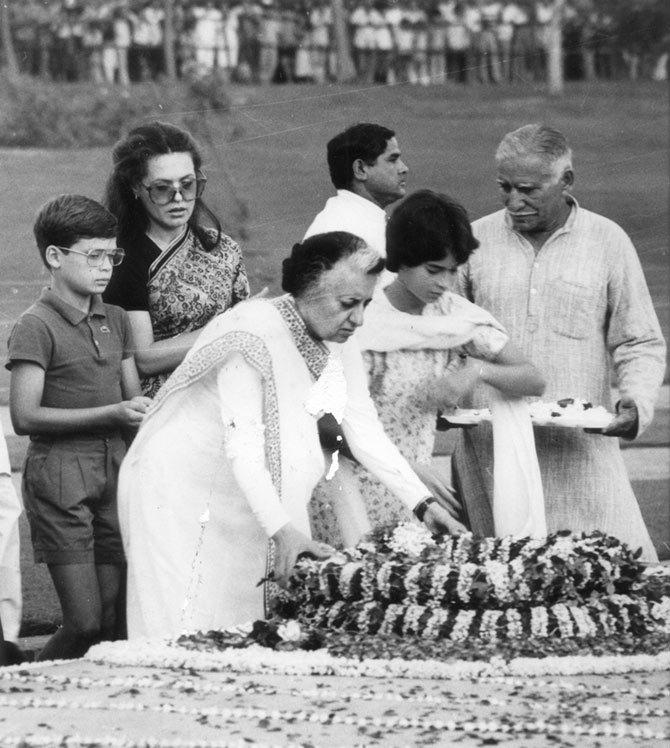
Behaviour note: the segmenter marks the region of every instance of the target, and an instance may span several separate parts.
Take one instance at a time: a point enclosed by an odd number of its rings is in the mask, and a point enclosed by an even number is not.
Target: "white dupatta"
[[[512,398],[491,387],[491,404],[494,450],[494,479],[493,516],[496,536],[524,536],[543,537],[547,535],[542,484],[528,406],[524,398]],[[505,332],[504,328],[485,310],[455,294],[445,294],[441,300],[448,299],[450,310],[448,314],[426,315],[414,315],[399,311],[390,304],[382,288],[378,288],[366,312],[364,324],[356,334],[361,350],[384,352],[396,350],[445,349],[462,346],[474,339],[483,326]]]

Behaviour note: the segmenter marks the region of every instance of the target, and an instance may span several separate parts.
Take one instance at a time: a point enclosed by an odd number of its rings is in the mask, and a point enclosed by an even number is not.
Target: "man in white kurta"
[[[336,230],[349,232],[364,239],[368,245],[377,251],[381,256],[385,256],[385,231],[387,216],[384,210],[373,201],[349,189],[338,189],[336,195],[328,199],[324,207],[313,220],[306,232],[304,238],[323,233]]]
[[[544,400],[578,397],[619,414],[605,435],[546,426],[535,428],[536,446],[543,482],[548,530],[601,531],[616,536],[634,548],[643,548],[643,560],[656,560],[656,555],[626,472],[616,437],[635,438],[649,425],[665,366],[665,345],[635,248],[626,233],[614,222],[580,207],[569,193],[573,180],[570,150],[561,133],[543,126],[529,125],[505,136],[497,151],[498,181],[505,209],[475,221],[473,228],[480,245],[460,273],[461,293],[490,312],[505,326],[511,337],[548,380]],[[474,532],[491,535],[492,447],[490,429],[482,425],[461,435],[455,458],[455,468]],[[612,372],[616,378],[618,394],[613,403],[610,386]],[[486,404],[486,392],[476,393],[473,406]]]
[[[408,169],[402,158],[397,139],[393,131],[378,124],[360,123],[349,128],[331,139],[327,146],[327,156],[331,180],[337,191],[336,195],[328,199],[322,211],[318,213],[306,231],[304,238],[332,231],[345,231],[361,238],[382,257],[386,256],[385,232],[387,219],[385,208],[405,195]]]

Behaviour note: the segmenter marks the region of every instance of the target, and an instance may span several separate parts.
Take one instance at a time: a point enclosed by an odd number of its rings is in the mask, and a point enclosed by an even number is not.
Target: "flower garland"
[[[362,685],[359,690],[341,689],[329,687],[280,689],[277,685],[265,685],[247,682],[240,684],[234,682],[210,683],[197,679],[180,677],[138,676],[131,675],[125,676],[98,677],[61,675],[45,672],[27,676],[24,669],[18,670],[12,668],[0,671],[0,681],[34,687],[40,685],[76,688],[89,691],[95,689],[121,689],[135,691],[146,689],[161,691],[172,689],[184,694],[237,696],[244,697],[251,695],[274,696],[285,694],[302,700],[357,701],[391,702],[395,703],[444,706],[471,704],[471,695],[460,696],[451,692],[434,694],[418,692],[412,688],[405,692],[397,689],[381,690]],[[654,690],[647,688],[640,689],[635,687],[611,688],[603,684],[563,682],[536,680],[532,684],[535,691],[586,692],[603,697],[627,695],[649,700],[658,703],[670,696],[670,689],[664,688]],[[656,717],[670,716],[670,709],[646,706],[619,708],[599,705],[595,709],[629,716]],[[529,686],[528,681],[505,677],[495,677],[488,681],[506,685],[512,690]],[[491,705],[503,707],[509,703],[507,698],[486,697]],[[549,705],[545,703],[536,705],[538,709],[549,709]]]
[[[461,641],[468,637],[476,637],[491,641],[533,636],[537,638],[552,636],[566,639],[608,636],[614,633],[641,635],[653,632],[670,633],[669,598],[665,597],[658,603],[650,605],[644,600],[638,600],[625,596],[619,596],[604,600],[594,600],[586,605],[559,603],[549,606],[527,606],[515,608],[443,608],[413,603],[397,603],[387,604],[382,600],[347,602],[340,600],[335,603],[316,605],[305,604],[301,609],[299,617],[304,626],[382,635],[394,634]]]
[[[670,733],[632,726],[622,722],[618,724],[600,723],[589,727],[583,724],[562,722],[559,726],[542,719],[516,722],[495,720],[444,719],[421,716],[408,717],[387,715],[377,716],[343,714],[329,710],[286,710],[251,707],[190,707],[169,703],[150,705],[135,701],[112,701],[108,699],[100,701],[70,700],[62,698],[9,697],[0,696],[0,707],[30,709],[108,710],[126,712],[154,712],[164,714],[175,714],[200,718],[216,718],[238,722],[244,719],[292,724],[299,723],[351,726],[388,730],[399,729],[415,729],[451,732],[469,732],[493,734],[527,733],[550,736],[563,735],[628,738],[637,738],[649,740],[668,740]],[[132,745],[129,741],[113,736],[111,742],[102,742],[99,737],[95,741],[86,742],[79,736],[68,736],[67,740],[57,741],[49,734],[51,742],[42,744],[85,745]],[[0,745],[26,746],[26,739],[10,737],[1,739]],[[143,745],[174,745],[174,741],[148,741]],[[228,741],[203,742],[198,741],[198,745],[231,745]],[[197,745],[190,741],[184,745]]]
[[[545,538],[475,538],[470,534],[436,540],[423,528],[412,523],[379,529],[353,550],[348,550],[323,561],[303,560],[297,566],[291,581],[291,605],[277,608],[278,617],[296,617],[305,628],[345,631],[367,635],[417,637],[426,640],[448,640],[462,642],[474,637],[490,643],[528,637],[540,638],[585,639],[623,634],[642,636],[656,632],[670,633],[670,577],[646,573],[645,567],[619,540],[597,533],[574,535],[563,531]]]
[[[470,534],[435,541],[422,529],[409,524],[378,532],[372,540],[323,561],[303,560],[297,566],[292,580],[291,593],[299,607],[329,604],[344,600],[349,604],[359,601],[381,600],[388,604],[404,601],[441,607],[498,608],[575,603],[584,604],[593,598],[618,594],[650,597],[657,603],[670,595],[670,581],[644,579],[644,565],[619,540],[597,533],[578,535],[556,533],[545,540],[501,538],[476,539]],[[559,609],[557,613],[567,636],[573,622]],[[576,626],[592,630],[592,622],[581,617]]]
[[[362,660],[332,655],[322,649],[301,652],[297,658],[294,651],[275,651],[262,646],[255,645],[240,649],[232,649],[197,651],[166,642],[139,639],[127,642],[104,642],[91,648],[85,658],[90,661],[112,665],[143,667],[160,667],[255,674],[308,675],[333,675],[351,677],[382,677],[444,679],[494,678],[500,676],[549,676],[663,671],[670,669],[670,651],[647,654],[599,656],[569,656],[536,658],[516,657],[507,662],[502,659],[446,662],[434,659],[415,660],[366,658]]]
[[[126,739],[115,734],[102,735],[96,732],[95,736],[68,733],[59,735],[50,731],[45,733],[32,733],[27,736],[0,736],[0,745],[9,748],[31,748],[41,746],[48,748],[55,746],[67,746],[67,748],[137,748],[191,748],[249,748],[249,741],[243,739],[239,740],[218,740],[214,741],[204,740],[190,740],[184,741],[171,739],[166,740],[143,737],[140,743],[132,739]],[[276,743],[265,743],[254,741],[254,748],[276,748]]]

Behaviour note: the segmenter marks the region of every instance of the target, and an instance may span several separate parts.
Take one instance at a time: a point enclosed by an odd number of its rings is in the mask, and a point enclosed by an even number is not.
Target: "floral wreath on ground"
[[[667,649],[670,642],[670,576],[660,571],[651,572],[623,542],[601,533],[575,534],[560,531],[545,538],[477,538],[470,534],[434,538],[421,526],[410,523],[379,528],[355,547],[321,561],[302,557],[296,566],[287,591],[276,598],[272,618],[234,630],[180,636],[178,646],[199,650],[241,648],[257,644],[277,650],[326,650],[332,655],[363,659],[378,658],[485,660],[502,657],[508,660],[518,656],[654,654]]]

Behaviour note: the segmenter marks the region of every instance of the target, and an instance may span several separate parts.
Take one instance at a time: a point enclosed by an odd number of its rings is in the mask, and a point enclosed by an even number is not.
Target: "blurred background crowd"
[[[167,19],[164,0],[21,0],[10,5],[11,36],[21,72],[49,79],[127,85],[131,82],[155,79],[164,74],[168,64],[178,77],[216,74],[241,82],[263,83],[293,81],[326,82],[336,77],[340,44],[335,41],[332,0],[172,0]],[[344,30],[358,80],[369,83],[410,83],[424,85],[450,80],[463,84],[545,80],[546,76],[549,36],[555,5],[551,0],[516,0],[511,2],[476,0],[344,0]],[[564,76],[570,80],[668,78],[668,0],[565,0],[561,15]]]

